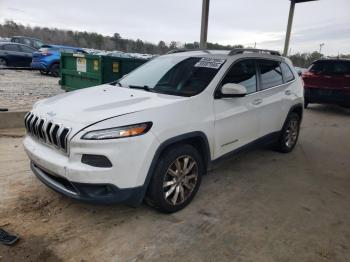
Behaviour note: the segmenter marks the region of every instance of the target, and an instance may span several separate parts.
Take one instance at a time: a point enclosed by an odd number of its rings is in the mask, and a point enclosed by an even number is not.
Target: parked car
[[[42,74],[49,74],[49,73],[54,76],[59,76],[60,60],[60,54],[61,52],[70,53],[87,53],[81,48],[73,47],[57,45],[43,45],[38,51],[33,54],[33,58],[32,60],[31,67],[34,69],[39,69]]]
[[[13,36],[10,41],[15,43],[19,43],[24,44],[28,46],[30,46],[36,49],[37,51],[43,44],[44,46],[44,42],[42,40],[30,37],[20,36]]]
[[[300,77],[301,75],[302,77],[302,73],[306,72],[308,70],[306,68],[296,67],[295,68],[295,69]]]
[[[30,64],[32,59],[32,55],[36,50],[32,47],[21,44],[12,43],[10,42],[0,42],[0,67],[30,67]]]
[[[304,82],[305,102],[305,108],[311,103],[330,104],[334,104],[349,107],[350,105],[350,59],[322,59],[314,62],[309,68],[307,72],[303,73],[302,78]]]
[[[164,212],[176,212],[192,202],[208,166],[244,149],[262,144],[273,143],[276,150],[285,153],[292,151],[297,142],[303,111],[303,94],[302,81],[289,60],[272,51],[252,49],[235,49],[231,51],[200,51],[178,52],[158,57],[142,65],[116,82],[63,94],[37,102],[25,118],[27,134],[24,140],[24,147],[31,161],[31,168],[38,178],[49,187],[72,198],[96,202],[126,202],[137,205],[145,198],[147,203]]]

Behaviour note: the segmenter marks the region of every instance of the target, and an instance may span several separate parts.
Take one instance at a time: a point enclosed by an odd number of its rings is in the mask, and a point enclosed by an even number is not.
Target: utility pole
[[[322,47],[326,44],[323,43],[320,44],[319,52],[321,55]]]
[[[202,5],[202,11],[201,24],[200,43],[200,48],[202,49],[206,49],[207,47],[207,38],[208,26],[209,8],[209,4],[210,0],[203,0]]]

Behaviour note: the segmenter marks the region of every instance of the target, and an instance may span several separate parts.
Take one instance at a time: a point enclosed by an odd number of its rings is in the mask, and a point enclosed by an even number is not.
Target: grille
[[[41,118],[31,112],[26,114],[24,119],[25,127],[28,134],[45,143],[53,146],[62,151],[67,152],[67,139],[71,129],[63,126],[63,125],[55,123],[51,121],[47,121],[45,118]]]

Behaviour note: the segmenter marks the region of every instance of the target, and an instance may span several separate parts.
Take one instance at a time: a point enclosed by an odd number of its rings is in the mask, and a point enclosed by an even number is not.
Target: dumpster
[[[107,56],[103,56],[75,53],[61,53],[60,70],[61,78],[59,82],[63,90],[68,91],[94,86],[114,81],[120,78],[144,63],[148,61],[144,59],[126,58]]]

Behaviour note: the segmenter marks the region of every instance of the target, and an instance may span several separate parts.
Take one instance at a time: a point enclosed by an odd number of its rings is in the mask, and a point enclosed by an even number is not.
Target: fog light
[[[100,155],[83,154],[81,161],[83,163],[92,166],[96,167],[107,168],[112,167],[112,163],[110,161],[106,156]]]

